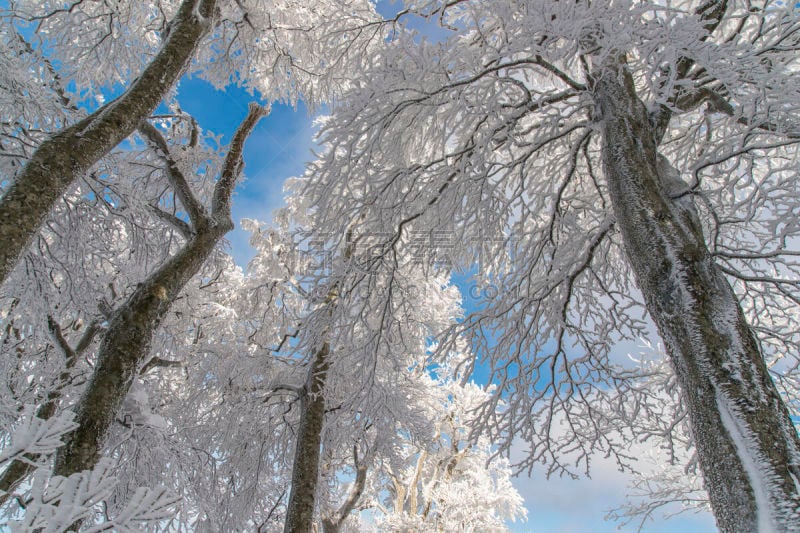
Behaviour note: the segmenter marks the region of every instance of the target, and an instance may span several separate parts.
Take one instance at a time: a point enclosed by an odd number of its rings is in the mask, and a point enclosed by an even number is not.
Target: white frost
[[[758,533],[772,533],[777,531],[772,515],[769,494],[769,481],[762,475],[763,469],[759,467],[757,456],[749,442],[750,440],[737,422],[728,401],[721,392],[717,390],[716,399],[722,423],[731,437],[736,448],[738,456],[750,480],[750,485],[753,491],[757,510]]]

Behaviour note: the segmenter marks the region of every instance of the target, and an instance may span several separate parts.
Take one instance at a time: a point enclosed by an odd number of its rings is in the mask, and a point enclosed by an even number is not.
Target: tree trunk
[[[132,384],[138,368],[148,354],[152,339],[163,317],[187,282],[197,273],[223,235],[231,228],[228,223],[199,233],[186,243],[182,249],[142,283],[137,288],[127,301],[114,314],[99,346],[96,365],[86,390],[78,405],[76,421],[79,425],[66,444],[57,453],[54,474],[64,476],[94,468],[99,458],[108,432]]]
[[[66,476],[93,468],[97,463],[110,428],[132,384],[139,367],[149,353],[151,341],[163,318],[188,281],[197,273],[224,235],[234,227],[231,217],[231,197],[237,180],[243,168],[242,156],[245,141],[258,122],[269,110],[251,102],[248,114],[235,132],[212,195],[210,216],[193,194],[186,179],[172,159],[167,144],[156,142],[167,164],[167,176],[189,215],[191,226],[178,218],[176,223],[186,235],[187,241],[181,249],[141,284],[121,307],[115,311],[98,349],[97,362],[86,390],[78,405],[76,420],[80,425],[56,454],[54,475]],[[160,135],[153,129],[147,135],[158,140]],[[71,527],[76,531],[80,529],[79,522]]]
[[[184,0],[171,24],[171,31],[160,51],[124,94],[77,123],[60,131],[41,144],[25,167],[21,169],[0,202],[0,284],[5,281],[56,202],[71,184],[112,149],[131,134],[144,119],[148,117],[181,76],[190,61],[196,47],[209,28],[217,0]]]
[[[163,318],[185,285],[200,269],[222,236],[233,227],[231,223],[213,226],[209,222],[196,235],[192,236],[180,251],[146,279],[120,308],[115,311],[98,349],[97,362],[86,390],[78,403],[76,421],[79,425],[56,454],[53,475],[68,477],[72,474],[93,469],[100,458],[106,438],[118,412],[132,385],[138,368],[149,353],[152,339]],[[71,525],[70,530],[80,531],[82,519]]]
[[[325,342],[315,355],[301,397],[301,417],[298,431],[292,472],[291,489],[287,510],[284,533],[306,533],[312,530],[319,465],[321,441],[325,411],[324,391],[329,365],[329,345]]]
[[[632,78],[620,58],[599,68],[595,77],[595,96],[602,114],[603,152],[605,172],[613,207],[631,265],[649,311],[660,332],[682,388],[690,417],[691,427],[710,500],[720,530],[727,533],[759,531],[800,531],[797,512],[800,471],[800,441],[786,408],[769,375],[758,344],[749,327],[734,292],[707,249],[696,212],[687,198],[674,199],[669,196],[657,150],[656,132],[635,89]]]

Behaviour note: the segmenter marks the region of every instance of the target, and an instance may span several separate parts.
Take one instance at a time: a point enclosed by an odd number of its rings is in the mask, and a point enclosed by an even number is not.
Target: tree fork
[[[112,149],[130,135],[144,119],[148,117],[182,75],[200,41],[210,28],[217,0],[184,0],[171,24],[171,30],[160,51],[124,94],[77,123],[58,132],[40,145],[26,165],[21,169],[0,201],[0,284],[5,281],[39,229],[55,203],[71,185]]]
[[[339,509],[322,518],[323,533],[340,533],[343,524],[349,515],[353,510],[361,497],[365,488],[368,469],[368,463],[366,459],[363,462],[359,461],[357,444],[353,446],[354,466],[356,475],[347,497]]]
[[[77,421],[80,425],[56,455],[54,474],[64,476],[93,468],[97,463],[110,428],[140,366],[148,355],[151,341],[163,318],[185,285],[200,269],[222,237],[233,228],[230,212],[230,199],[236,180],[242,169],[242,154],[244,142],[259,120],[268,113],[267,109],[251,103],[249,113],[235,133],[226,156],[220,178],[215,185],[211,215],[199,215],[192,223],[193,234],[186,244],[138,287],[123,305],[114,312],[98,349],[97,362],[86,390],[77,407]]]
[[[172,303],[189,280],[198,272],[218,241],[225,232],[215,231],[211,234],[194,238],[136,289],[129,299],[114,314],[100,344],[97,363],[85,392],[78,405],[76,421],[79,426],[57,453],[54,474],[64,476],[93,468],[99,459],[106,436],[133,382],[140,364],[147,355],[154,334]]]
[[[669,197],[659,178],[657,134],[637,93],[631,76],[621,59],[612,59],[596,70],[594,92],[602,114],[603,152],[605,172],[613,207],[632,269],[667,349],[688,406],[693,435],[711,504],[720,530],[727,533],[746,531],[797,531],[798,490],[795,479],[800,479],[800,441],[787,409],[773,383],[756,340],[749,327],[732,288],[712,259],[695,213]]]

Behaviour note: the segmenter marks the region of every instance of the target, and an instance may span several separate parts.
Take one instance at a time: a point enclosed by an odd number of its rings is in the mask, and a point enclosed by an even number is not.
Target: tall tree
[[[319,231],[340,230],[356,217],[383,237],[374,266],[394,262],[399,246],[420,234],[430,244],[437,235],[450,262],[476,269],[492,295],[458,327],[492,363],[492,378],[506,394],[508,406],[499,416],[490,401],[485,415],[500,418],[507,447],[514,437],[531,441],[531,452],[523,467],[545,458],[557,466],[561,450],[615,450],[596,405],[640,401],[642,391],[628,383],[635,373],[610,353],[615,342],[648,334],[645,308],[664,340],[684,394],[698,456],[717,522],[722,531],[789,530],[796,527],[800,440],[768,367],[783,359],[772,371],[778,383],[797,362],[798,263],[791,244],[797,237],[797,157],[800,93],[793,82],[800,44],[795,7],[721,1],[695,3],[509,2],[414,2],[399,19],[415,13],[443,21],[438,43],[399,31],[325,126],[323,137],[331,146],[312,170],[305,192],[318,210]],[[570,425],[568,438],[553,431],[556,419]]]
[[[71,1],[66,6],[13,1],[3,18],[4,39],[17,53],[14,65],[41,71],[18,84],[14,78],[6,85],[11,104],[18,98],[13,94],[38,79],[49,91],[38,88],[30,94],[43,100],[9,108],[4,142],[14,148],[6,155],[13,158],[15,174],[10,176],[0,203],[0,283],[4,282],[60,197],[99,160],[136,130],[140,122],[148,117],[186,72],[193,72],[222,87],[234,82],[259,90],[269,101],[279,98],[297,99],[300,94],[311,104],[321,102],[341,86],[343,76],[362,59],[362,53],[379,31],[372,6],[361,0],[336,0],[317,2],[310,9],[288,2],[194,0],[116,3]],[[67,122],[78,114],[74,96],[66,89],[72,82],[78,95],[85,93],[103,102],[103,90],[116,91],[115,82],[123,85],[122,94],[71,125]],[[41,42],[27,43],[19,26],[26,23],[34,25]],[[53,102],[69,109],[53,114]],[[97,103],[89,101],[86,106],[93,109]]]
[[[744,529],[764,531],[795,527],[800,491],[795,480],[800,476],[800,437],[771,378],[755,337],[722,270],[714,262],[693,205],[681,201],[682,192],[672,189],[673,168],[659,159],[657,130],[637,92],[624,58],[611,56],[594,74],[595,92],[603,120],[603,157],[608,190],[629,260],[649,310],[667,347],[682,386],[692,423],[692,430],[717,521],[724,531]]]
[[[216,5],[216,0],[184,0],[170,24],[171,28],[162,48],[137,79],[121,96],[74,124],[58,132],[40,145],[14,179],[0,201],[0,241],[3,245],[0,254],[0,283],[5,280],[56,202],[70,186],[101,158],[133,132],[142,120],[149,116],[184,72],[198,44],[210,28]]]
[[[311,286],[309,309],[298,328],[298,346],[314,355],[297,359],[305,360],[306,374],[302,384],[296,388],[299,406],[292,474],[284,531],[309,531],[317,519],[318,497],[321,474],[320,462],[323,443],[328,457],[343,453],[349,457],[351,448],[371,439],[368,448],[387,448],[394,432],[393,425],[398,417],[413,432],[418,425],[427,425],[427,421],[407,417],[411,408],[400,409],[395,406],[424,393],[414,379],[392,375],[410,367],[421,373],[430,363],[425,339],[437,336],[454,318],[457,311],[456,293],[439,278],[426,279],[407,269],[400,269],[394,278],[379,276],[365,281],[376,291],[364,291],[365,276],[348,269],[353,263],[368,260],[371,250],[360,240],[370,235],[363,228],[351,227],[345,233],[342,252],[331,251],[324,261],[309,262],[304,273],[300,268],[293,272]],[[375,301],[384,306],[386,302],[378,296],[384,291],[393,292],[388,304],[395,309],[390,323],[382,330],[353,318],[353,310],[341,306],[357,305],[357,312]],[[355,504],[355,499],[344,503],[334,512],[322,517],[323,527],[336,531]],[[423,301],[410,305],[410,289],[420,290],[427,289],[419,298]],[[289,214],[304,215],[300,199],[288,210]],[[368,382],[359,377],[358,368],[370,368]],[[374,336],[388,338],[376,342]],[[355,466],[357,474],[364,464]],[[382,435],[369,438],[366,433]]]
[[[162,153],[168,177],[177,197],[188,214],[189,224],[174,217],[174,225],[184,229],[186,242],[179,250],[138,286],[125,303],[115,310],[98,349],[96,366],[76,410],[79,427],[57,454],[54,473],[65,476],[93,468],[99,459],[110,427],[131,386],[136,373],[149,354],[150,343],[164,316],[189,280],[198,272],[225,234],[233,228],[231,217],[231,196],[243,167],[242,157],[245,141],[257,123],[269,111],[256,104],[251,104],[249,113],[236,131],[220,170],[219,178],[214,187],[209,211],[195,196],[185,176],[171,154],[167,142],[154,126],[146,122],[139,124],[143,135]]]

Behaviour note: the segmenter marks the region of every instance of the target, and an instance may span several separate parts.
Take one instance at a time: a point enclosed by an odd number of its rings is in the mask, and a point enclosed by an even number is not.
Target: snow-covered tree
[[[189,223],[175,218],[175,225],[184,229],[185,244],[172,256],[141,282],[123,304],[112,313],[108,320],[108,327],[98,348],[97,361],[77,409],[77,420],[80,426],[70,437],[67,445],[58,452],[54,473],[65,476],[92,468],[100,457],[108,431],[129,391],[136,372],[149,356],[152,339],[163,318],[191,278],[197,274],[226,233],[234,227],[231,218],[231,198],[236,182],[242,171],[242,159],[245,140],[257,123],[268,111],[257,104],[252,104],[249,113],[236,132],[224,160],[221,164],[208,208],[195,195],[177,162],[173,160],[167,143],[155,127],[143,122],[140,127],[146,137],[163,155],[168,180],[183,208],[188,213]]]
[[[371,455],[390,448],[398,419],[413,434],[429,434],[431,421],[419,408],[425,401],[425,390],[405,369],[412,368],[421,373],[432,362],[426,339],[434,338],[458,316],[458,293],[440,277],[425,278],[411,270],[395,272],[394,278],[379,276],[366,281],[374,291],[364,291],[364,277],[358,273],[341,274],[351,262],[362,261],[369,250],[358,246],[362,229],[350,227],[341,252],[318,250],[312,261],[309,251],[301,255],[295,247],[284,245],[275,250],[275,231],[263,232],[264,242],[257,245],[268,257],[256,260],[273,268],[253,275],[268,276],[277,264],[285,264],[296,293],[305,293],[304,309],[292,325],[295,342],[284,346],[277,355],[296,371],[294,376],[284,374],[286,381],[274,387],[293,394],[297,421],[290,489],[284,531],[304,531],[310,529],[317,515],[321,453],[324,448],[328,468],[335,457],[344,455],[349,462],[354,447],[365,447]],[[372,305],[374,301],[391,307],[392,322],[388,327],[362,322],[355,314]],[[289,222],[303,216],[303,201],[292,201],[283,217],[283,233],[289,229]],[[339,520],[328,512],[324,522],[329,531],[345,518],[351,505],[344,504],[338,508]],[[393,292],[387,303],[382,296],[386,290]],[[260,283],[274,285],[274,279]],[[355,302],[359,308],[347,308]]]
[[[494,451],[485,437],[474,440],[474,411],[485,401],[489,392],[473,383],[462,384],[442,371],[443,375],[431,380],[431,395],[437,399],[439,411],[431,414],[437,417],[436,432],[428,442],[415,442],[410,439],[401,439],[396,457],[383,457],[376,460],[378,464],[370,482],[370,497],[363,506],[373,511],[375,521],[381,531],[507,531],[507,522],[525,518],[526,514],[521,496],[511,484],[511,469],[506,458],[493,456]]]
[[[148,158],[138,151],[128,151],[106,159],[100,175],[94,174],[81,182],[77,190],[59,200],[46,227],[35,239],[33,249],[24,256],[23,265],[0,290],[0,317],[3,327],[0,345],[0,360],[3,366],[3,400],[18,407],[27,403],[38,405],[37,416],[46,420],[73,402],[90,373],[97,346],[113,309],[119,306],[152,267],[168,258],[180,236],[155,215],[155,206],[165,194],[164,175],[152,169],[134,184],[129,177],[139,176],[143,165],[147,169]],[[0,480],[0,488],[8,492],[31,471],[31,463],[16,461],[4,471]],[[171,209],[175,204],[165,197],[161,203],[165,209]],[[137,187],[140,198],[126,194],[132,187]]]
[[[14,0],[2,14],[2,39],[11,49],[6,72],[11,78],[3,81],[3,144],[6,176],[0,182],[4,190],[0,205],[0,281],[4,282],[57,201],[106,154],[134,132],[165,98],[184,73],[195,73],[222,87],[234,82],[258,90],[267,100],[303,98],[311,104],[324,100],[347,81],[352,62],[358,63],[364,49],[380,31],[371,4],[362,0],[325,0],[304,7],[294,2],[266,2],[262,0],[160,0],[152,2],[34,2]],[[106,104],[85,103],[92,113],[81,113],[75,104],[86,96],[102,103],[106,92],[118,92],[121,84],[121,94]]]
[[[257,304],[246,313],[243,306],[239,319],[251,312],[256,329],[248,337],[247,352],[264,354],[262,335],[271,336],[272,362],[258,371],[260,384],[256,388],[278,407],[284,405],[284,422],[290,426],[293,453],[285,508],[276,511],[276,516],[285,516],[284,531],[306,531],[319,524],[327,533],[347,529],[375,496],[364,493],[369,486],[381,492],[391,485],[388,476],[378,465],[399,465],[424,448],[425,471],[422,480],[436,495],[426,500],[430,521],[448,529],[474,524],[502,524],[503,506],[473,506],[455,496],[473,474],[498,490],[498,502],[508,496],[508,516],[518,514],[521,501],[509,484],[510,469],[497,462],[487,471],[492,451],[486,442],[474,447],[467,412],[480,402],[467,400],[476,396],[477,387],[458,386],[451,367],[430,344],[460,315],[459,294],[442,275],[427,275],[410,263],[391,272],[374,272],[368,276],[351,266],[369,261],[373,252],[367,241],[372,236],[357,225],[351,226],[341,242],[333,235],[327,242],[308,243],[306,232],[296,224],[309,218],[303,197],[289,196],[287,209],[278,215],[278,226],[263,229],[251,224],[254,245],[260,252],[250,265],[247,283],[253,290],[247,292]],[[391,322],[380,329],[382,321],[360,320],[365,309],[390,315]],[[456,454],[449,469],[435,463],[434,455],[451,453],[455,445]],[[282,310],[259,307],[266,302],[283,302]],[[283,335],[274,325],[281,324],[289,329]]]
[[[47,421],[65,405],[73,404],[79,426],[65,438],[66,445],[57,450],[52,475],[33,473],[47,486],[65,478],[77,486],[95,476],[104,479],[101,494],[126,492],[108,478],[109,464],[90,473],[105,452],[115,457],[115,446],[106,448],[117,422],[126,427],[164,424],[150,413],[148,402],[141,388],[128,399],[127,395],[141,373],[180,362],[151,353],[152,341],[164,321],[184,343],[186,320],[178,320],[176,326],[166,317],[177,300],[186,299],[185,286],[201,271],[208,276],[201,286],[214,286],[213,268],[232,267],[214,257],[221,239],[233,226],[230,216],[231,195],[241,171],[244,142],[266,110],[254,103],[225,153],[208,149],[207,140],[188,119],[166,130],[145,122],[139,126],[147,142],[115,155],[118,165],[105,167],[106,175],[94,183],[85,183],[94,201],[102,196],[99,206],[84,205],[84,195],[71,199],[74,205],[87,208],[74,214],[67,202],[38,240],[47,246],[25,258],[34,268],[13,274],[21,282],[13,290],[30,287],[29,294],[7,296],[4,320],[6,327],[1,354],[8,373],[7,401],[18,404],[28,397],[39,406],[35,415]],[[49,459],[45,457],[27,456],[14,460],[2,474],[2,489],[9,493]],[[117,230],[88,244],[79,240],[95,233],[75,231],[82,222],[97,226],[97,233],[110,228]],[[131,490],[115,509],[121,513],[137,497],[138,485],[127,486]],[[187,311],[202,298],[178,306],[174,314],[197,318],[196,314]],[[142,171],[137,196],[120,194]],[[48,335],[43,336],[37,311],[47,316]],[[169,346],[169,334],[160,334],[155,347]],[[77,519],[84,520],[95,503],[78,510]],[[84,328],[80,321],[94,312],[100,315]],[[80,241],[74,250],[69,247],[70,238]],[[112,296],[110,304],[102,296],[110,290]],[[129,263],[131,256],[145,261]],[[53,500],[52,490],[44,500]],[[157,254],[148,249],[161,247]]]
[[[726,1],[690,2],[579,2],[409,2],[390,40],[324,126],[323,137],[329,148],[312,170],[304,194],[315,209],[319,231],[341,233],[354,219],[379,237],[370,267],[391,269],[401,246],[420,236],[429,243],[444,235],[450,238],[449,261],[475,271],[497,294],[453,329],[453,339],[465,334],[493,369],[492,377],[508,406],[499,416],[491,401],[485,407],[509,445],[515,437],[532,443],[527,466],[540,459],[556,464],[561,450],[616,450],[607,432],[617,423],[598,413],[597,405],[636,405],[642,391],[625,383],[639,374],[610,356],[614,342],[648,335],[645,309],[660,333],[680,384],[703,477],[718,524],[723,531],[791,530],[797,523],[800,441],[779,387],[798,363],[797,211],[800,94],[795,83],[800,35],[795,4]],[[439,39],[423,39],[402,29],[402,20],[415,14],[440,21]],[[553,431],[556,419],[571,428],[566,438]],[[442,265],[434,256],[425,264]]]

